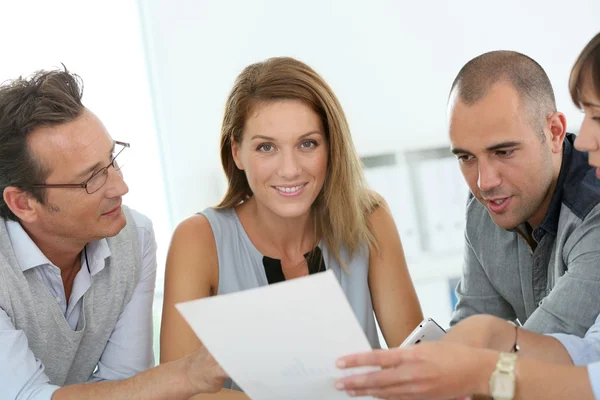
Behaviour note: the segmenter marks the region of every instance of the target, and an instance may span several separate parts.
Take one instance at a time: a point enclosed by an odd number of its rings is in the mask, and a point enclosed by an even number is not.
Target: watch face
[[[492,380],[491,385],[491,393],[493,397],[500,397],[511,398],[514,396],[515,386],[514,377],[504,374],[495,374]]]

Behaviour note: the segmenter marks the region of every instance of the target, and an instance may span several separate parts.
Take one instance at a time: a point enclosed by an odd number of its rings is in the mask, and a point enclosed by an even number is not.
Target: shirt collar
[[[87,251],[87,260],[89,269],[92,276],[103,270],[106,264],[106,260],[111,256],[110,248],[106,239],[101,239],[101,240],[88,243],[86,247]]]
[[[35,267],[47,265],[54,265],[43,253],[23,228],[20,223],[10,220],[6,220],[5,222],[8,235],[12,245],[15,255],[20,267],[23,272]],[[104,268],[106,259],[112,255],[106,239],[102,239],[98,241],[88,243],[87,247],[87,258],[89,262],[89,268],[92,276],[99,272]]]
[[[539,228],[543,229],[543,231],[556,235],[557,231],[560,214],[562,206],[563,192],[567,177],[572,169],[573,165],[572,164],[577,162],[573,156],[574,151],[573,144],[576,136],[572,134],[567,134],[563,143],[563,154],[560,172],[554,192],[546,214],[544,218],[536,230],[534,230],[534,239],[539,242],[543,236],[543,232],[541,232]]]

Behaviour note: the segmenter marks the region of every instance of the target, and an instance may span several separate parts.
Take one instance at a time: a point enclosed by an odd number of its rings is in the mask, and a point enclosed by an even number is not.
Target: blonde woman
[[[383,199],[367,187],[342,107],[326,82],[306,64],[291,58],[273,58],[249,66],[239,75],[227,100],[221,135],[221,160],[230,185],[221,203],[183,221],[176,229],[168,255],[161,337],[161,362],[175,360],[200,348],[201,344],[173,306],[178,302],[244,290],[320,272],[326,269],[333,270],[372,346],[379,347],[374,317],[375,313],[388,346],[398,346],[422,319],[422,313],[407,269],[400,239],[394,221]],[[224,388],[240,390],[233,382],[229,381]]]

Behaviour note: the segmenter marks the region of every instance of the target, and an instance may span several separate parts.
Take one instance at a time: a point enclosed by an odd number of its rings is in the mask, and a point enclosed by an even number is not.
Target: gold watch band
[[[501,352],[496,365],[496,368],[490,379],[490,393],[495,400],[512,400],[514,396],[516,387],[516,377],[515,373],[517,357],[516,353],[507,353]]]

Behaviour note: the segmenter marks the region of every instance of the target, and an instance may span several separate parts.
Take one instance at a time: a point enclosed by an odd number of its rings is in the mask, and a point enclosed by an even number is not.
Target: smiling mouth
[[[283,193],[290,194],[296,193],[304,187],[306,186],[306,183],[302,184],[290,187],[277,186],[273,186],[275,189]]]
[[[106,212],[101,215],[107,215],[112,213],[118,210],[119,208],[120,210],[121,204],[120,204],[114,208],[113,209]]]

